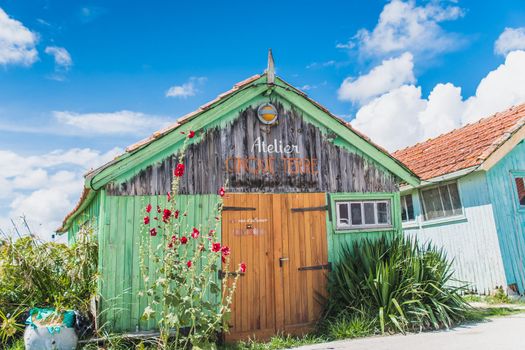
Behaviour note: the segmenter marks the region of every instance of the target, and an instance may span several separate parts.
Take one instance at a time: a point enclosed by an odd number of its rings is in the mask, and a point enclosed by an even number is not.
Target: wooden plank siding
[[[191,144],[186,153],[184,162],[190,171],[183,177],[180,187],[180,194],[207,194],[216,193],[218,188],[227,182],[230,191],[238,192],[392,192],[397,190],[396,177],[349,144],[344,147],[334,145],[334,135],[327,135],[313,124],[307,122],[303,115],[295,108],[286,109],[280,101],[271,101],[277,108],[280,116],[278,125],[268,130],[261,127],[258,121],[256,108],[250,107],[240,112],[237,118],[225,125],[208,130],[200,142]],[[109,195],[138,195],[165,194],[170,190],[172,174],[178,158],[178,153],[173,153],[159,162],[149,165],[127,180],[108,184],[106,188]],[[297,145],[298,154],[267,154],[258,152],[253,146],[257,139],[269,144],[279,140],[284,145]],[[291,170],[289,160],[298,159],[306,159],[311,169],[297,174],[297,165]],[[237,159],[245,160],[254,170],[238,169]]]
[[[411,191],[413,201],[416,221],[404,225],[404,233],[410,237],[416,237],[421,245],[430,242],[445,251],[452,264],[454,271],[454,278],[458,280],[453,285],[468,283],[470,290],[482,294],[490,293],[498,286],[506,287],[506,281],[493,211],[493,206],[490,199],[489,190],[484,172],[476,172],[457,179],[458,188],[463,209],[463,215],[456,217],[424,222],[418,191]]]
[[[98,193],[94,198],[84,210],[80,215],[76,216],[72,222],[69,230],[68,231],[68,244],[74,244],[76,235],[80,229],[84,225],[89,224],[97,231],[98,220],[100,209],[100,196]]]
[[[138,331],[155,329],[157,320],[144,321],[140,319],[144,309],[153,300],[145,296],[139,296],[139,292],[143,290],[143,281],[140,272],[140,229],[145,211],[145,206],[150,202],[154,208],[157,204],[165,206],[166,196],[105,196],[105,220],[99,242],[100,246],[99,269],[101,277],[100,291],[99,324],[105,325],[113,331]],[[180,204],[181,212],[187,211],[188,215],[182,218],[182,225],[188,229],[192,227],[206,227],[203,223],[210,222],[214,224],[217,195],[182,195],[177,197]],[[150,280],[156,280],[155,265],[150,258],[148,262],[150,269]],[[220,240],[220,228],[217,233]],[[156,238],[161,239],[159,234]]]
[[[510,284],[516,284],[520,293],[525,293],[525,208],[519,206],[514,178],[515,175],[521,176],[525,176],[525,142],[522,141],[493,167],[487,173],[487,179],[490,196],[493,206],[495,221],[497,228],[498,234],[507,281]]]

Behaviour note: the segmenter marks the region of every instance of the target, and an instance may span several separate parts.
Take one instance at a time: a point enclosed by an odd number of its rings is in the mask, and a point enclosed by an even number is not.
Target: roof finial
[[[271,48],[268,51],[268,64],[266,72],[267,74],[267,84],[274,84],[275,76],[275,70],[274,61]]]

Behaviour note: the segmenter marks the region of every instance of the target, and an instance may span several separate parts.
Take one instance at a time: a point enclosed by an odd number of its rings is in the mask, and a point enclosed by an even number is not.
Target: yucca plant
[[[346,312],[354,310],[367,310],[371,316],[377,319],[381,332],[403,332],[417,330],[447,328],[464,319],[469,309],[467,302],[460,296],[466,286],[454,286],[451,265],[443,251],[437,249],[430,244],[421,247],[417,241],[402,237],[386,238],[375,240],[363,240],[343,248],[339,261],[335,264],[330,280],[330,299],[327,311],[328,317],[334,317],[335,313],[339,314],[343,305]]]

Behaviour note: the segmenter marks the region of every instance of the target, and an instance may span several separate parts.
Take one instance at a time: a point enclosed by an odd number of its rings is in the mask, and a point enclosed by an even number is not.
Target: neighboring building
[[[396,152],[392,154],[420,177],[421,183],[418,187],[406,186],[401,188],[401,200],[403,227],[405,233],[410,236],[416,236],[420,242],[432,241],[435,245],[444,248],[449,258],[453,258],[457,278],[470,283],[473,290],[479,293],[489,293],[499,286],[507,287],[522,294],[525,290],[525,190],[524,185],[525,169],[525,103],[437,137]]]
[[[181,182],[179,203],[189,206],[192,214],[182,218],[190,228],[214,216],[210,210],[217,197],[216,192],[223,184],[228,183],[222,216],[221,242],[232,247],[232,267],[245,260],[249,268],[240,280],[233,305],[231,339],[255,336],[265,338],[278,332],[295,333],[309,329],[318,319],[321,307],[317,293],[325,294],[326,271],[337,258],[341,246],[368,237],[401,234],[401,214],[399,204],[399,183],[417,185],[420,181],[403,164],[297,89],[273,75],[273,62],[270,58],[268,72],[236,84],[234,88],[147,139],[129,147],[123,155],[86,175],[84,192],[78,205],[65,219],[59,231],[66,232],[72,242],[81,225],[91,218],[95,219],[99,244],[100,301],[99,310],[107,310],[101,316],[100,323],[108,322],[114,331],[131,331],[155,329],[155,322],[140,320],[147,297],[138,297],[140,288],[138,242],[144,203],[162,204],[171,185],[171,176],[177,155],[185,139],[181,132],[196,131],[185,156],[186,172]],[[120,308],[121,312],[112,312],[113,307]]]

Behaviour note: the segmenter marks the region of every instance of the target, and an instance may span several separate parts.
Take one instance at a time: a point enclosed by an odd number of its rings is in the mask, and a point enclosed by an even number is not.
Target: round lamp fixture
[[[270,125],[275,123],[278,117],[277,110],[273,105],[269,103],[265,103],[265,104],[260,105],[257,112],[260,122],[267,125]]]

